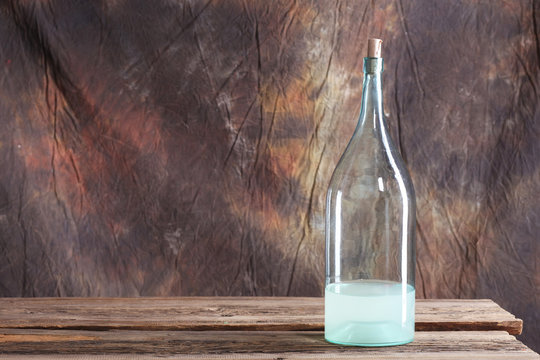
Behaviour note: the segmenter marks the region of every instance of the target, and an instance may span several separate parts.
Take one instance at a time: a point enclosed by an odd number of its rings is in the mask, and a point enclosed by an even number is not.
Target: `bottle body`
[[[414,313],[415,297],[414,282],[415,260],[415,197],[411,180],[399,153],[390,138],[383,113],[381,84],[382,58],[364,58],[364,82],[361,113],[357,127],[333,174],[327,194],[326,215],[326,277],[325,300],[325,338],[332,343],[366,346],[382,346],[402,344],[412,341],[414,334]]]

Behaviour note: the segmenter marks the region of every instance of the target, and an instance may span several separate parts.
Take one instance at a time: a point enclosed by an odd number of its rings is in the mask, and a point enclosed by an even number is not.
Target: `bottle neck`
[[[383,58],[364,58],[364,75],[362,97],[361,112],[359,122],[359,126],[366,127],[371,127],[375,129],[379,129],[384,127],[382,84]]]

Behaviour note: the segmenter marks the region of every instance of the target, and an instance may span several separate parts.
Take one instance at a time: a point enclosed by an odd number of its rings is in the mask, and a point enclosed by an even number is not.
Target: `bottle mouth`
[[[364,69],[364,74],[369,74],[382,73],[383,71],[383,58],[377,57],[365,57],[364,60],[364,64],[363,71]]]

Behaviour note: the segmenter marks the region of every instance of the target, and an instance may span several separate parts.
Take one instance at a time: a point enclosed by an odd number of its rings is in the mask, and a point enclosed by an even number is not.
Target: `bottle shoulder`
[[[340,158],[334,171],[334,176],[350,176],[354,177],[359,176],[393,176],[397,173],[405,173],[408,177],[408,172],[400,153],[395,147],[385,146],[374,141],[366,141],[363,139],[358,139],[352,138]]]
[[[385,146],[379,142],[367,140],[361,137],[357,138],[353,137],[341,157],[334,171],[330,182],[329,189],[333,189],[348,192],[353,188],[365,191],[381,191],[381,189],[388,194],[405,192],[410,196],[414,196],[414,190],[410,175],[400,153],[395,147],[389,146]]]

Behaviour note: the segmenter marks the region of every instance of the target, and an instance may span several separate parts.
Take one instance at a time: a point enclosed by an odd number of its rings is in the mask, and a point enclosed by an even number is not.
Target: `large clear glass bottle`
[[[413,340],[414,330],[415,290],[414,286],[415,262],[415,197],[411,179],[402,159],[390,137],[383,112],[381,75],[383,70],[383,61],[379,51],[376,55],[370,54],[364,60],[364,78],[361,111],[357,127],[333,174],[327,194],[326,213],[326,277],[325,300],[325,337],[327,341],[339,344],[365,346],[383,346],[403,344]]]

